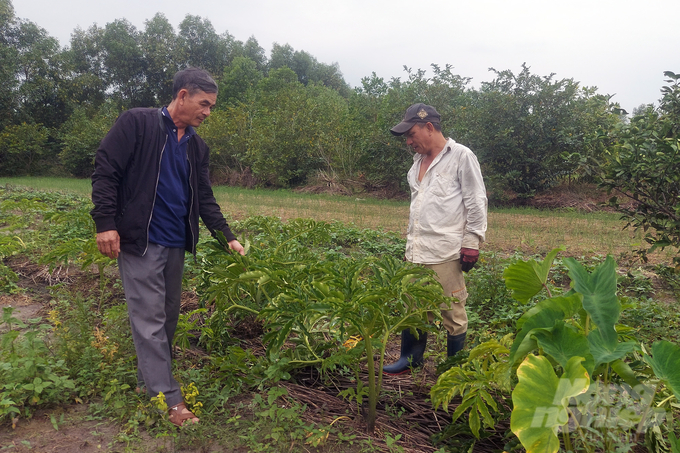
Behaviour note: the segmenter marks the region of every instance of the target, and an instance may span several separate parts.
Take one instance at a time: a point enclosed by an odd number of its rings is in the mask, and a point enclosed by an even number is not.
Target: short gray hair
[[[175,99],[181,89],[186,89],[192,95],[198,91],[202,91],[206,93],[218,93],[218,88],[217,84],[207,71],[199,68],[191,67],[178,72],[174,75],[173,82],[173,99]]]

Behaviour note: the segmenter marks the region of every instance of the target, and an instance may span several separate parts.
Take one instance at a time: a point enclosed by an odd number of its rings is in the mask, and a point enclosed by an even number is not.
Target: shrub
[[[87,177],[91,175],[94,169],[94,157],[100,142],[104,137],[114,122],[118,112],[112,105],[106,104],[93,114],[87,108],[78,108],[62,127],[59,136],[63,146],[59,159],[66,170],[77,177]]]
[[[664,73],[670,84],[661,90],[664,94],[658,110],[648,109],[614,131],[612,138],[615,142],[612,151],[614,157],[602,173],[601,185],[614,195],[610,200],[610,205],[616,208],[627,222],[626,227],[645,230],[645,239],[649,246],[638,250],[645,262],[648,254],[659,248],[670,247],[680,248],[680,75],[668,71]],[[680,266],[680,256],[673,259]]]
[[[24,123],[20,125],[7,126],[0,134],[0,173],[13,176],[30,175],[34,174],[44,167],[44,160],[47,154],[46,147],[49,135],[48,129],[39,124],[30,124]]]

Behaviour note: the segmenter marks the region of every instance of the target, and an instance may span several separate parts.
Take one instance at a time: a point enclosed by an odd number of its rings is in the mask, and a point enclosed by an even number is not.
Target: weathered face
[[[407,145],[411,147],[417,154],[428,154],[431,150],[431,132],[427,126],[427,124],[415,124],[409,131],[405,133]]]
[[[185,126],[197,127],[211,114],[211,109],[215,106],[217,95],[216,93],[206,93],[202,91],[198,91],[193,94],[184,89],[179,92],[177,97],[178,101],[178,109],[176,114],[173,118],[177,125],[182,126],[177,122],[181,122]]]

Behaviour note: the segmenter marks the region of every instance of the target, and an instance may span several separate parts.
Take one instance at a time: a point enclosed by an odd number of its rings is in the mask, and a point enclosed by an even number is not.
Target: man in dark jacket
[[[97,244],[100,252],[111,258],[117,258],[124,289],[138,362],[138,389],[154,396],[162,392],[169,408],[170,421],[179,426],[186,422],[197,423],[199,419],[185,407],[179,385],[172,375],[172,342],[179,315],[182,278],[185,251],[195,253],[199,232],[199,215],[212,234],[222,231],[232,250],[243,255],[245,251],[228,226],[214,197],[209,180],[209,151],[207,145],[194,131],[210,113],[216,102],[217,85],[207,72],[195,67],[178,72],[174,77],[172,102],[161,109],[136,108],[122,113],[101,143],[95,158],[95,169],[92,179],[94,208],[91,213],[97,228]]]

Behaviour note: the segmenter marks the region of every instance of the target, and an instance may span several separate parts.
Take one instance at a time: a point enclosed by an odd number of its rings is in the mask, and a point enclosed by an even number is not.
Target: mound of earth
[[[499,205],[520,206],[532,207],[539,209],[563,209],[567,208],[585,212],[590,212],[600,210],[614,210],[608,206],[608,200],[612,197],[603,190],[599,188],[594,184],[577,184],[569,185],[567,184],[554,187],[530,197],[522,197],[516,194],[506,194],[507,199],[498,203]]]

